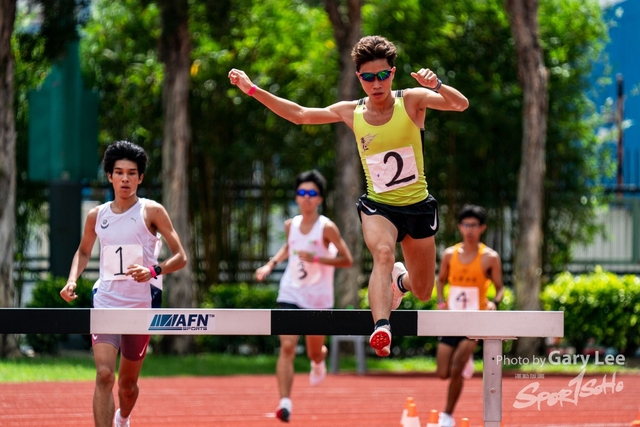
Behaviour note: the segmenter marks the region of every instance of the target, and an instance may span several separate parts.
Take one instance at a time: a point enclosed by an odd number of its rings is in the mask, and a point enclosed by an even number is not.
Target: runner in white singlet
[[[68,303],[76,298],[76,281],[87,266],[97,237],[100,242],[100,276],[93,289],[93,307],[98,308],[143,308],[158,307],[161,301],[162,275],[184,268],[187,262],[186,255],[179,238],[164,207],[155,201],[138,198],[137,189],[143,178],[148,157],[141,147],[126,141],[118,141],[108,147],[103,158],[104,170],[113,186],[115,200],[94,208],[88,213],[81,242],[73,259],[67,283],[59,293]],[[129,417],[138,397],[138,379],[149,341],[149,335],[122,335],[100,334],[92,335],[93,351],[97,373],[93,401],[94,422],[96,427],[129,427]],[[113,388],[116,376],[116,363],[119,350],[121,354],[118,375],[118,391],[119,407],[116,412],[113,396]],[[161,247],[160,234],[164,239],[171,253],[170,257],[158,264],[158,257]]]
[[[282,309],[329,309],[334,307],[334,268],[339,267],[350,267],[353,262],[352,256],[336,225],[326,217],[319,214],[318,210],[322,203],[326,184],[324,177],[316,170],[300,173],[296,179],[296,201],[301,213],[285,222],[286,242],[272,258],[263,266],[257,269],[256,276],[259,281],[264,279],[278,263],[288,259],[288,263],[280,282],[279,293],[277,299],[278,307]],[[290,398],[294,373],[293,366],[299,335],[281,335],[280,340],[280,350],[276,370],[280,398],[280,402],[276,410],[276,418],[288,423],[292,410],[292,403]],[[326,336],[305,336],[307,354],[311,362],[310,385],[318,385],[326,376],[326,366],[325,361],[328,350],[324,344]]]

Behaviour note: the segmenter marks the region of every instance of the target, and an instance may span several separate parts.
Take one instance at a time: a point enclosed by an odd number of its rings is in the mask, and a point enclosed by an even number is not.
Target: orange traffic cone
[[[640,426],[640,412],[639,410],[638,418],[636,420],[632,421],[630,425],[633,426]]]
[[[470,427],[470,423],[468,418],[462,418],[460,423],[460,427]]]
[[[404,427],[421,427],[421,424],[418,416],[417,409],[415,403],[410,403],[408,409],[407,418],[406,416],[405,423],[401,426]]]
[[[403,427],[407,417],[409,405],[414,403],[414,401],[413,397],[407,397],[406,399],[404,408],[402,412],[400,423],[400,427]]]
[[[439,416],[438,411],[434,409],[430,411],[426,427],[439,427]]]

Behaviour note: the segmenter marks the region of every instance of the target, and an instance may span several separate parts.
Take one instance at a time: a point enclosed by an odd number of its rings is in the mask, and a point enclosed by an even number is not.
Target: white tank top
[[[126,212],[119,214],[114,213],[111,208],[111,201],[99,206],[95,229],[100,242],[100,277],[94,286],[97,291],[94,296],[93,302],[94,308],[151,308],[151,293],[150,284],[162,290],[162,275],[146,283],[139,283],[124,274],[130,264],[139,264],[147,267],[156,264],[162,245],[159,235],[153,235],[147,227],[144,218],[144,206],[149,200],[140,197],[137,202]]]
[[[306,251],[322,258],[335,258],[338,252],[336,247],[331,243],[327,249],[324,245],[323,232],[325,224],[330,220],[321,214],[309,233],[305,235],[300,230],[300,226],[303,216],[299,215],[292,219],[288,237],[288,244],[289,252],[288,263],[280,282],[279,291],[277,302],[284,302],[294,304],[301,308],[312,309],[328,309],[334,307],[334,273],[335,267],[324,264],[303,262],[297,255],[299,251]]]

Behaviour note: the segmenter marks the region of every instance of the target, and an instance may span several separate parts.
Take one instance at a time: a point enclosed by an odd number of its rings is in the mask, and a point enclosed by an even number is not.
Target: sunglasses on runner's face
[[[301,197],[304,197],[305,195],[309,195],[309,197],[315,197],[319,195],[318,191],[317,191],[313,189],[307,190],[303,189],[299,189],[298,191],[297,189],[297,195]]]
[[[377,76],[379,81],[383,81],[387,79],[391,76],[392,72],[392,70],[384,70],[377,73],[373,73],[363,72],[358,74],[360,78],[364,81],[369,82],[373,82]]]
[[[460,225],[464,230],[480,228],[482,224],[478,223],[467,223],[464,222],[460,223]]]

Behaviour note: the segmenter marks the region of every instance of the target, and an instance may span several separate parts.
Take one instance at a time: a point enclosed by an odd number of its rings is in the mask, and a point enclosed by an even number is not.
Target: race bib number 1
[[[126,280],[131,277],[125,275],[128,266],[132,264],[143,265],[143,250],[141,245],[108,245],[103,248],[101,256],[103,261],[102,265],[103,269],[103,275],[105,280]]]
[[[411,184],[417,182],[418,178],[417,166],[413,148],[409,146],[375,154],[367,157],[366,161],[370,174],[375,193],[382,193],[406,186]]]

